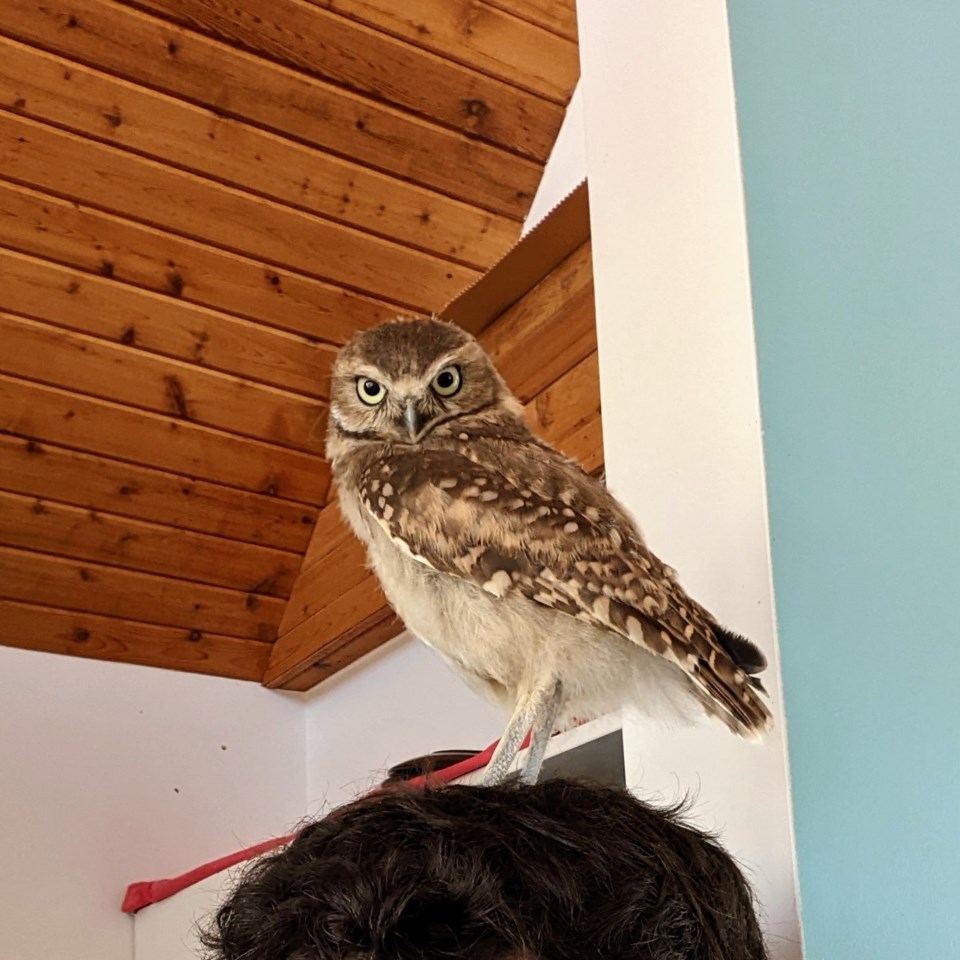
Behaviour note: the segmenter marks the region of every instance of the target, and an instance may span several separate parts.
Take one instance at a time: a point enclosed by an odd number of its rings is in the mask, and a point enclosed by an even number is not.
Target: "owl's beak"
[[[423,427],[424,421],[420,412],[417,408],[414,400],[409,400],[406,405],[404,417],[409,433],[411,441],[415,440]]]

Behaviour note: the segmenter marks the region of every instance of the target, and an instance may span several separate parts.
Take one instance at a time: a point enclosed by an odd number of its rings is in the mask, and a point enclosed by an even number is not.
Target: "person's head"
[[[764,960],[766,955],[747,884],[735,863],[713,839],[681,823],[676,812],[656,810],[621,790],[550,779],[534,786],[397,788],[359,800],[308,826],[284,851],[254,863],[204,934],[210,956],[223,960],[432,960],[437,957],[491,960]]]

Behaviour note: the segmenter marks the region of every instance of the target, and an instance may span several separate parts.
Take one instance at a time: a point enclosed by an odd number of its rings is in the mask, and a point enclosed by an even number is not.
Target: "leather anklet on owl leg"
[[[536,783],[542,767],[547,746],[553,733],[562,700],[562,683],[558,680],[534,723],[530,749],[524,769],[521,775],[521,781],[530,784]]]

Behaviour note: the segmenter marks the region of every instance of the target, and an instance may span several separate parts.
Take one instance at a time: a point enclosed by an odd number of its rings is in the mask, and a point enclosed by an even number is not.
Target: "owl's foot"
[[[520,780],[527,783],[535,783],[539,775],[548,741],[553,730],[562,700],[562,687],[559,681],[551,681],[550,685],[536,690],[521,699],[487,767],[483,780],[483,785],[497,785],[505,780],[520,749],[524,738],[529,728],[534,730],[529,756]]]
[[[533,784],[537,782],[542,767],[547,746],[555,728],[557,718],[562,702],[562,684],[558,679],[549,697],[545,699],[540,715],[535,720],[531,745],[525,766],[520,778],[522,783]]]

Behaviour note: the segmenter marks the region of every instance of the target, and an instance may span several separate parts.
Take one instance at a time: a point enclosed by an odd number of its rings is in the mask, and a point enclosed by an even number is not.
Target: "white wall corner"
[[[41,960],[64,956],[76,960],[131,960],[133,923],[119,908],[128,883],[174,875],[253,843],[279,835],[303,816],[306,781],[303,709],[295,697],[263,689],[255,684],[145,667],[0,647],[0,702],[4,707],[0,732],[0,844],[0,960]]]
[[[501,734],[505,716],[474,694],[437,653],[406,633],[357,661],[306,695],[308,808],[313,816],[354,798],[379,784],[392,764],[440,749],[483,749]]]

